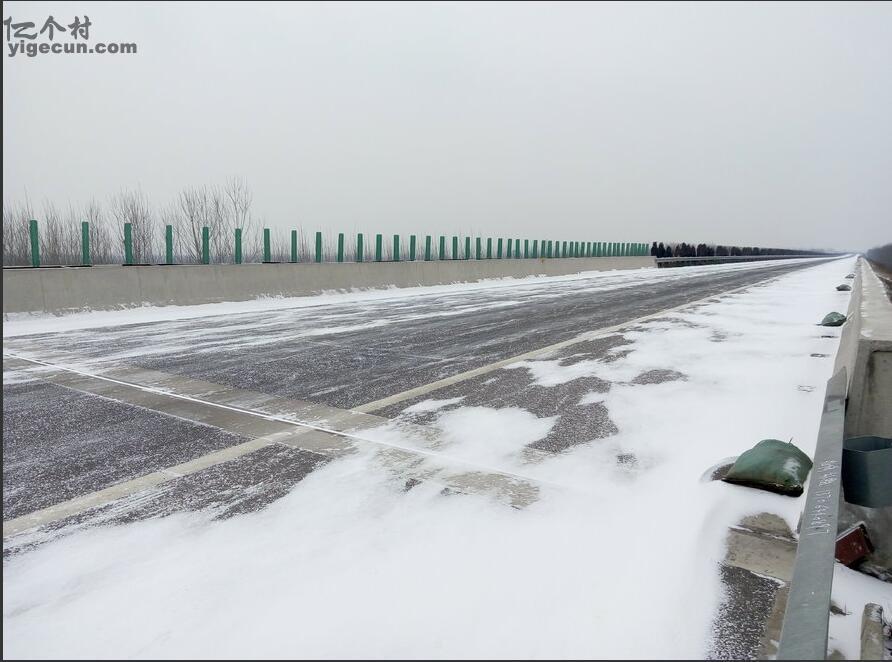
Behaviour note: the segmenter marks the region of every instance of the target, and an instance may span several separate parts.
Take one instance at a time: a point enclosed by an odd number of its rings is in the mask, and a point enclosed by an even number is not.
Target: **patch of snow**
[[[849,568],[837,562],[834,568],[832,599],[846,614],[842,615],[830,615],[828,649],[836,648],[849,660],[860,659],[860,640],[863,609],[866,603],[875,603],[883,608],[884,618],[888,623],[892,616],[892,585]]]
[[[814,324],[835,303],[832,285],[854,262],[849,258],[802,270],[625,332],[631,352],[608,363],[589,361],[561,367],[554,361],[523,362],[540,384],[560,385],[572,374],[595,374],[614,383],[600,398],[620,432],[551,457],[530,460],[521,450],[546,435],[556,422],[517,408],[463,407],[438,416],[443,455],[539,479],[539,500],[519,511],[480,494],[441,496],[443,485],[428,479],[407,491],[369,446],[313,472],[290,493],[261,511],[213,522],[199,513],[83,531],[4,560],[4,657],[296,657],[703,658],[722,590],[716,564],[724,558],[727,529],[748,514],[773,511],[795,528],[804,500],[699,478],[705,469],[765,438],[791,439],[808,454],[812,454],[832,358],[814,359],[812,352],[834,354],[839,339],[819,339]],[[642,371],[682,369],[688,380],[638,385],[627,383]],[[362,433],[405,447],[417,444],[396,426]],[[602,273],[585,284],[593,289],[649,275],[624,274],[609,282]],[[634,472],[618,466],[617,455],[636,458]],[[834,590],[845,600],[846,578]],[[803,383],[817,387],[811,393],[797,390]],[[548,295],[541,279],[535,295]],[[505,293],[518,300],[517,288]]]

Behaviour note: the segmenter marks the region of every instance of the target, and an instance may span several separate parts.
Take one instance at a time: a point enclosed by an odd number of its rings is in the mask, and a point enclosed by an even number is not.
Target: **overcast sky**
[[[234,174],[245,178],[255,193],[255,211],[270,226],[373,232],[462,233],[584,240],[671,240],[769,246],[862,248],[892,240],[892,3],[694,4],[347,4],[12,2],[3,3],[4,18],[43,24],[49,14],[65,26],[86,14],[92,23],[88,42],[137,42],[137,55],[20,55],[3,57],[3,199],[53,200],[61,205],[106,197],[124,187],[140,187],[160,206],[185,185],[220,183]]]

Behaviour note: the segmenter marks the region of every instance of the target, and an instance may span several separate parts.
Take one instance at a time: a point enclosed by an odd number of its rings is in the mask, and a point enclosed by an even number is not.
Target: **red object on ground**
[[[864,523],[859,523],[843,532],[837,538],[836,543],[835,554],[836,560],[850,567],[858,563],[874,550],[873,546]]]

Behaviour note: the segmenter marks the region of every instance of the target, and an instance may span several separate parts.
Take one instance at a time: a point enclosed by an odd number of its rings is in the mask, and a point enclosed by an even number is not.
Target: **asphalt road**
[[[247,408],[274,396],[347,410],[578,336],[772,278],[814,263],[773,263],[602,273],[593,276],[445,288],[410,298],[398,291],[342,302],[252,312],[5,338],[3,352],[101,375],[141,375],[148,369],[184,380],[209,382],[205,389],[242,389],[236,402]],[[75,380],[49,384],[38,369],[29,369],[4,358],[4,521],[254,439],[274,431],[238,414],[209,415],[197,405],[157,396],[138,398],[109,382],[82,388]],[[428,397],[456,400],[440,410],[461,406],[519,406],[539,417],[559,417],[548,435],[531,446],[531,452],[554,453],[616,433],[607,408],[598,402],[580,403],[580,395],[605,392],[611,385],[591,376],[553,387],[536,386],[526,370],[498,369],[424,394],[364,410],[423,427],[431,416],[406,408]],[[149,497],[141,496],[126,508],[114,508],[117,517],[150,516],[183,509],[217,508],[220,517],[257,508],[280,496],[332,456],[282,446],[260,450],[180,479]],[[622,353],[623,336],[609,335],[553,351],[562,366],[594,357],[605,361]],[[642,383],[684,379],[683,366],[677,370],[637,376]],[[617,463],[634,466],[636,458],[618,453]],[[17,547],[4,543],[6,553]]]
[[[580,333],[617,324],[805,267],[774,262],[732,267],[711,267],[653,270],[643,279],[640,272],[613,272],[588,279],[522,285],[427,295],[412,299],[372,300],[354,304],[341,304],[94,329],[73,333],[36,335],[5,343],[9,346],[45,357],[61,351],[99,369],[118,364],[135,365],[275,395],[307,400],[341,408],[352,408],[453,375],[572,338]]]

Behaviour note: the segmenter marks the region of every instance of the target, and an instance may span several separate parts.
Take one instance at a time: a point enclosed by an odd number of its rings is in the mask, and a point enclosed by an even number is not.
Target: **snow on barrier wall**
[[[266,296],[290,297],[317,294],[323,291],[435,285],[499,278],[539,275],[551,276],[593,271],[654,267],[654,258],[642,256],[555,259],[469,260],[418,262],[316,263],[113,266],[3,269],[3,313],[40,312],[59,314],[81,310],[106,310],[148,305],[186,305],[248,300]]]

